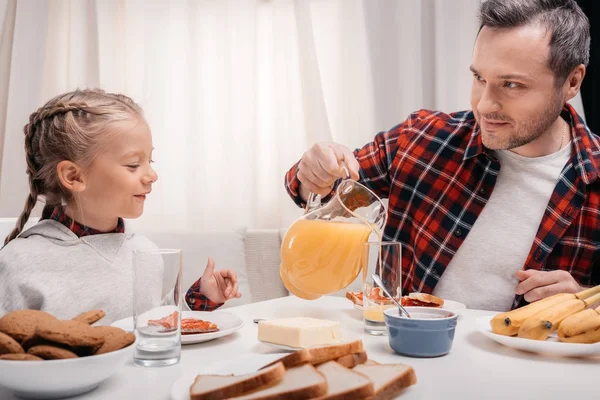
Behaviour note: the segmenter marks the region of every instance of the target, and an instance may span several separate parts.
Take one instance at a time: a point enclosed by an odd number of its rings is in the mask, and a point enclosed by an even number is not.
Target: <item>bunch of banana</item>
[[[580,299],[584,299],[594,295],[600,292],[600,285],[574,294],[572,293],[565,293],[557,294],[535,302],[523,307],[511,311],[498,314],[490,321],[491,328],[494,333],[509,336],[513,336],[517,334],[522,323],[528,318],[544,310],[569,300]]]
[[[572,315],[580,312],[586,309],[590,305],[600,301],[600,293],[585,299],[573,299],[562,302],[541,311],[527,318],[521,325],[518,332],[518,337],[523,338],[537,340],[546,340],[551,333],[557,330],[562,321],[566,318]]]
[[[579,343],[595,343],[600,342],[600,306],[595,309],[586,309],[570,316],[564,319],[559,326],[558,331],[559,340],[564,342]]]

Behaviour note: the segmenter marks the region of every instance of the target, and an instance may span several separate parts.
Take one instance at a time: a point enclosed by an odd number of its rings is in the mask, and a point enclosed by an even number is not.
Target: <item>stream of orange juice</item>
[[[361,257],[363,246],[367,241],[372,230],[370,226],[362,224],[332,221],[314,220],[299,220],[292,225],[283,239],[281,252],[282,268],[281,274],[286,275],[290,282],[295,288],[290,289],[287,285],[289,291],[300,297],[312,299],[321,295],[333,293],[346,287],[355,280],[361,268]]]

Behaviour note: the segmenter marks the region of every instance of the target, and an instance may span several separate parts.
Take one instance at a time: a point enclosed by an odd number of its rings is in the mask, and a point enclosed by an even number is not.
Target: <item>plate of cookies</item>
[[[57,398],[77,395],[91,391],[116,372],[132,357],[135,335],[120,328],[109,326],[92,326],[105,315],[100,309],[79,314],[70,320],[60,320],[48,312],[26,309],[11,312],[0,317],[0,385],[12,390],[17,396],[40,398]]]
[[[222,311],[204,312],[206,311],[183,311],[181,315],[181,343],[184,345],[205,342],[229,335],[242,328],[244,324],[240,318],[233,314]],[[159,311],[154,319],[149,320],[149,325],[161,326],[168,328],[176,322],[177,318],[176,313],[168,314],[163,316]],[[116,327],[129,331],[133,329],[133,318],[129,317],[114,322],[111,326]]]

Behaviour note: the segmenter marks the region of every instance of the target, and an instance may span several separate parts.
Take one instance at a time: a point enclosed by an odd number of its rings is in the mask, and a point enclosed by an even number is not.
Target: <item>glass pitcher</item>
[[[379,197],[363,185],[350,179],[345,179],[339,184],[330,200],[325,204],[321,204],[321,197],[312,193],[308,201],[305,215],[294,222],[287,231],[282,241],[281,254],[280,276],[285,286],[292,294],[305,299],[316,299],[324,295],[333,293],[346,287],[355,280],[361,269],[361,252],[371,233],[375,233],[380,241],[387,217],[387,209]]]

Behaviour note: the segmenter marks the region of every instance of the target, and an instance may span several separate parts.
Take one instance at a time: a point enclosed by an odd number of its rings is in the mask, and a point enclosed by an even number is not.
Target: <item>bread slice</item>
[[[190,389],[190,400],[202,400],[221,399],[242,394],[267,385],[272,385],[282,380],[286,374],[286,370],[283,363],[277,363],[269,367],[255,373],[240,375],[198,375],[195,380]]]
[[[363,345],[362,340],[358,340],[354,341],[351,341],[333,344],[310,347],[308,349],[312,357],[311,362],[314,366],[328,361],[336,359],[349,354],[357,353],[363,351]]]
[[[327,394],[318,398],[322,400],[340,400],[345,399],[350,400],[359,399],[363,399],[374,394],[374,385],[367,377],[359,373],[353,371],[345,367],[334,361],[330,361],[318,366],[317,370],[325,376],[328,385]]]
[[[403,306],[418,306],[439,308],[444,305],[444,299],[430,294],[414,292],[409,294],[408,296],[402,296],[401,302]]]
[[[261,368],[262,369],[269,367],[279,362],[282,362],[285,368],[288,369],[292,367],[306,363],[311,361],[312,357],[310,353],[307,349],[301,349],[294,352],[288,354],[266,365]]]
[[[357,366],[352,370],[368,377],[373,383],[375,393],[372,399],[380,400],[393,398],[401,391],[405,388],[410,386],[416,383],[416,376],[412,367],[404,364],[375,364],[367,365],[363,364]]]
[[[363,306],[363,292],[351,291],[347,291],[346,294],[346,298],[352,301],[354,304]]]
[[[280,399],[300,400],[309,399],[322,396],[326,394],[328,385],[325,377],[310,364],[306,364],[288,369],[282,380],[274,385],[263,389],[259,389],[239,397],[235,397],[235,399],[242,400],[257,400]]]
[[[368,357],[366,351],[362,351],[360,352],[346,355],[335,359],[337,363],[347,368],[354,368],[356,365],[365,363]]]
[[[371,359],[367,359],[364,363],[361,364],[368,365],[379,365],[381,364]]]

